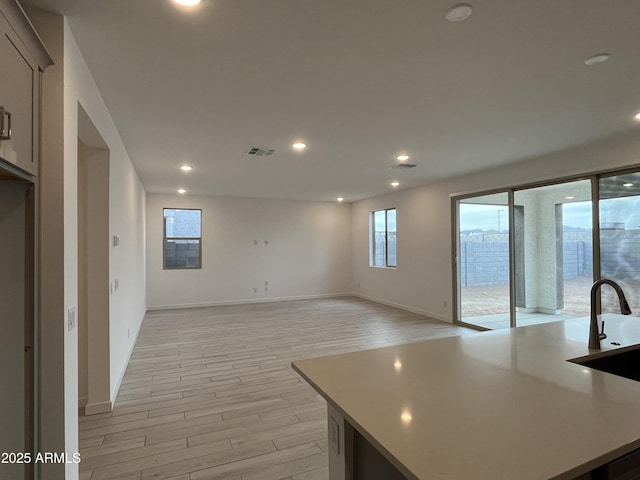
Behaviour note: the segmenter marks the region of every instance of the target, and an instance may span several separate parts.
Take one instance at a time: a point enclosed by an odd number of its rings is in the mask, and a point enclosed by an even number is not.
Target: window
[[[201,210],[191,209],[164,209],[164,241],[163,258],[164,269],[201,269]]]
[[[397,267],[396,256],[396,209],[386,209],[372,212],[371,217],[371,266],[382,267]]]

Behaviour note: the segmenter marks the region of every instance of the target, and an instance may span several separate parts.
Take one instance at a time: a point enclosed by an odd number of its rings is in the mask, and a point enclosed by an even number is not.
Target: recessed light
[[[179,190],[178,188],[178,193],[181,194],[185,194],[186,192],[186,190],[182,188],[180,188]]]
[[[628,183],[624,183],[623,186],[626,187],[632,187],[634,184],[630,182],[626,182]]]
[[[296,150],[301,151],[305,149],[307,145],[305,143],[299,142],[297,142],[292,144],[292,148],[293,148]]]
[[[403,411],[401,415],[401,419],[402,423],[406,425],[410,424],[412,420],[412,416],[410,412],[411,411],[406,410],[404,411]]]
[[[340,203],[344,201],[344,198],[343,197],[339,197],[335,200]]]
[[[584,60],[585,65],[590,66],[605,62],[606,61],[610,58],[610,54],[606,53],[601,53],[592,56]]]
[[[392,183],[391,181],[391,186],[394,187],[394,188],[399,186],[401,184],[397,181],[393,181]]]
[[[183,171],[186,172],[192,171],[193,169],[194,168],[190,165],[183,165],[179,168]]]
[[[638,113],[634,116],[634,118],[636,121],[640,121],[640,112]]]
[[[173,2],[179,5],[188,7],[192,7],[196,6],[200,4],[202,0],[173,0]]]
[[[463,21],[471,15],[473,9],[471,5],[462,3],[453,6],[446,12],[445,17],[448,21],[452,22],[456,22]]]
[[[402,155],[399,155],[395,158],[399,161],[405,161],[409,159],[410,158],[409,156],[405,154],[400,154]]]

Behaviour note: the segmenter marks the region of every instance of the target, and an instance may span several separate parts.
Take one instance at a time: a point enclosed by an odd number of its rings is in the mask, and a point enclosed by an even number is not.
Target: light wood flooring
[[[225,479],[230,480],[328,480],[327,457],[326,402],[292,370],[290,363],[297,359],[341,353],[473,332],[412,313],[352,297],[337,297],[297,301],[149,312],[145,319],[112,414],[80,417],[81,480],[146,480],[150,479],[193,480]]]

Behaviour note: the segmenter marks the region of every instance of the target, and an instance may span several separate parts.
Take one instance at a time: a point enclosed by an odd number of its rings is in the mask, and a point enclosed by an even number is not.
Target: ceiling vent
[[[248,155],[261,156],[269,156],[275,153],[275,149],[265,149],[257,147],[251,147],[247,153]]]
[[[390,169],[408,169],[413,168],[417,166],[417,164],[405,163],[400,163],[398,164],[389,166]]]

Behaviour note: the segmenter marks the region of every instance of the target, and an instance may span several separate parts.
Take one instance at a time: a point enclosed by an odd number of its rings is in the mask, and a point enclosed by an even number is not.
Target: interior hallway
[[[291,369],[290,363],[297,359],[341,353],[474,332],[409,312],[352,297],[338,297],[296,301],[149,312],[145,319],[112,414],[80,417],[81,480],[119,479],[124,480],[161,479],[181,480],[212,479],[241,480],[324,480],[328,479],[326,409],[325,401]]]

